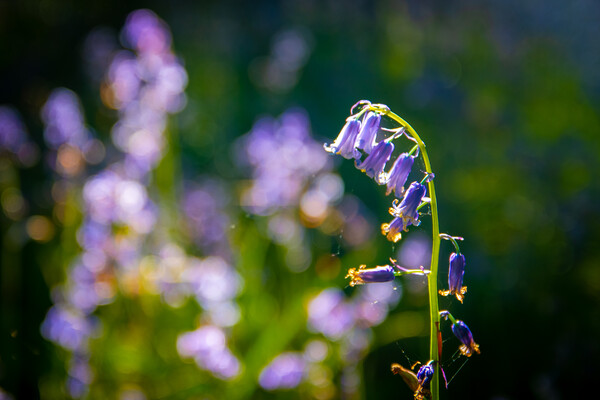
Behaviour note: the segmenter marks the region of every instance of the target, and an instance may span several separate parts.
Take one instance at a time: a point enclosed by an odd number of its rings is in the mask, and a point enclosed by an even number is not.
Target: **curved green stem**
[[[439,325],[440,319],[439,312],[437,283],[439,252],[440,248],[439,222],[434,180],[429,180],[428,185],[432,222],[432,250],[430,270],[428,277],[428,289],[430,309],[430,360],[434,360],[435,372],[431,384],[431,388],[432,400],[439,400],[439,374],[440,356]],[[433,173],[425,144],[413,128],[402,118],[385,107],[375,104],[373,104],[368,107],[386,115],[404,127],[408,133],[418,144],[425,165],[426,173],[430,174]]]
[[[447,240],[450,240],[453,244],[455,248],[457,254],[461,254],[460,248],[457,242],[457,238],[458,240],[462,240],[462,238],[460,237],[456,237],[445,234],[440,234],[440,238]]]

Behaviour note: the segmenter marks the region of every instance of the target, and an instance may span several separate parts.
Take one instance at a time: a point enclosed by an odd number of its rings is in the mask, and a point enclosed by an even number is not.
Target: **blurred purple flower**
[[[200,368],[211,371],[215,376],[221,379],[232,379],[240,373],[241,367],[239,362],[226,346],[226,340],[225,333],[219,328],[215,326],[207,325],[201,327],[194,331],[188,332],[180,335],[177,340],[177,348],[178,352],[182,358],[193,358]]]
[[[187,73],[170,49],[171,36],[166,24],[152,12],[148,10],[138,10],[130,13],[122,33],[122,40],[136,52],[122,51],[116,54],[112,61],[106,78],[109,90],[103,98],[108,106],[118,110],[120,117],[112,131],[113,143],[126,154],[124,162],[129,177],[138,178],[145,176],[162,158],[165,146],[164,133],[167,114],[180,111],[185,104],[185,96],[183,92],[187,84]]]
[[[49,310],[41,326],[41,333],[47,339],[55,342],[64,348],[73,351],[87,348],[88,339],[97,333],[97,325],[93,319],[82,314],[74,310],[67,309],[60,305],[54,305]]]
[[[4,150],[17,156],[18,161],[25,166],[32,166],[37,162],[39,154],[39,150],[36,144],[29,140],[26,128],[18,112],[11,107],[5,106],[0,106],[0,155]]]
[[[61,145],[66,143],[79,148],[83,148],[89,137],[89,133],[84,123],[81,106],[78,96],[70,90],[65,88],[58,88],[52,92],[42,109],[42,118],[45,124],[44,136],[47,143],[56,150]]]
[[[122,32],[122,36],[126,45],[128,45],[132,48],[141,53],[161,53],[169,50],[171,43],[171,35],[166,24],[151,11],[146,9],[140,9],[129,14]]]
[[[375,326],[384,321],[388,314],[389,310],[397,304],[401,296],[401,290],[398,290],[397,282],[387,282],[383,283],[377,283],[366,285],[360,292],[359,298],[356,301],[356,313],[357,319],[367,326]]]
[[[83,397],[88,391],[88,387],[93,379],[93,374],[90,366],[88,357],[82,355],[77,352],[71,359],[69,363],[67,383],[67,388],[72,398],[76,398]]]
[[[206,254],[223,256],[224,257],[229,256],[230,249],[229,248],[227,234],[231,223],[230,218],[225,209],[228,202],[229,197],[225,192],[223,185],[216,181],[206,181],[198,187],[185,191],[183,202],[183,210],[187,218],[187,224],[191,232],[192,239]]]
[[[353,306],[345,301],[345,296],[341,290],[334,288],[329,288],[324,290],[309,303],[308,310],[308,326],[313,331],[319,332],[333,340],[338,340],[353,327],[355,322]]]
[[[298,386],[304,378],[307,366],[305,361],[301,353],[293,352],[286,352],[280,354],[270,362],[267,366],[263,368],[259,376],[259,382],[260,386],[269,391],[279,389],[292,389]]]
[[[11,107],[4,106],[0,106],[0,150],[7,150],[13,153],[17,153],[19,149],[27,140],[26,129],[17,111]]]
[[[250,167],[253,180],[243,193],[241,201],[243,207],[251,213],[259,215],[271,215],[282,208],[297,207],[302,192],[309,180],[317,173],[326,171],[330,168],[326,155],[322,152],[319,144],[311,137],[308,119],[304,111],[296,110],[290,110],[285,113],[277,120],[269,118],[263,118],[256,122],[250,132],[238,141],[238,155],[237,160],[245,167]]]
[[[226,261],[219,257],[213,256],[201,260],[199,259],[194,259],[183,273],[182,279],[189,283],[199,302],[203,307],[209,308],[212,304],[230,300],[236,297],[242,285],[241,277]]]

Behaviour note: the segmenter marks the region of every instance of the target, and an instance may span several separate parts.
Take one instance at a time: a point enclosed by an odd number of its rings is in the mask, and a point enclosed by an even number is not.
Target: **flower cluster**
[[[94,315],[98,307],[112,302],[119,291],[126,296],[137,296],[143,290],[160,295],[170,306],[180,306],[186,297],[193,297],[206,313],[202,320],[207,322],[195,331],[182,334],[178,347],[181,357],[192,357],[200,368],[207,370],[220,379],[231,379],[241,372],[240,362],[228,348],[225,328],[233,326],[240,319],[240,312],[235,300],[242,287],[242,279],[229,262],[231,258],[224,233],[212,239],[210,256],[203,259],[189,256],[162,231],[156,232],[157,221],[165,218],[151,196],[149,173],[154,169],[165,154],[167,116],[176,112],[185,104],[184,88],[187,81],[187,75],[180,62],[171,51],[171,37],[167,25],[149,10],[137,10],[129,15],[121,36],[131,50],[121,50],[113,55],[101,92],[105,105],[118,111],[119,117],[112,130],[113,143],[120,152],[110,148],[110,163],[91,176],[85,176],[85,163],[100,163],[104,157],[104,147],[86,126],[78,97],[68,89],[57,89],[51,94],[42,111],[42,118],[45,123],[45,139],[53,157],[50,164],[68,184],[54,185],[53,194],[63,207],[77,207],[74,200],[81,196],[83,219],[77,231],[77,237],[81,250],[68,268],[66,282],[53,290],[53,305],[48,312],[41,328],[42,334],[71,353],[68,369],[67,387],[71,398],[84,397],[94,376],[88,362],[90,358],[89,341],[101,333],[102,327]],[[218,209],[195,210],[191,219],[201,221],[204,229],[224,229]],[[81,183],[72,179],[78,176],[84,177]],[[191,192],[198,198],[203,193]],[[210,198],[213,203],[221,200]]]
[[[453,295],[462,303],[467,289],[463,282],[466,261],[457,243],[462,238],[439,233],[437,210],[433,181],[434,175],[431,169],[424,143],[412,128],[385,105],[371,103],[363,100],[355,104],[351,110],[351,115],[334,142],[323,146],[327,152],[355,160],[355,166],[379,185],[386,185],[386,196],[393,192],[395,197],[388,212],[393,216],[392,222],[381,224],[381,232],[390,241],[396,243],[402,238],[402,232],[406,232],[410,226],[419,226],[420,209],[429,204],[433,221],[433,240],[439,244],[440,238],[452,241],[456,250],[450,257],[447,290],[439,290],[439,294],[444,296]],[[414,392],[415,399],[430,398],[432,391],[430,387],[438,368],[441,355],[441,334],[438,321],[440,317],[450,318],[452,322],[452,331],[462,344],[459,349],[462,355],[469,357],[474,353],[479,353],[479,346],[474,342],[471,332],[464,322],[455,319],[447,310],[438,315],[437,306],[431,305],[431,322],[438,334],[432,336],[432,349],[438,348],[437,352],[430,355],[431,360],[420,368],[416,375],[397,364],[392,367],[393,372],[402,376]],[[436,253],[432,255],[431,270],[419,269],[411,270],[401,267],[392,259],[390,265],[378,266],[369,269],[364,265],[349,269],[346,278],[350,278],[350,286],[393,281],[398,276],[409,274],[428,275],[430,297],[437,293],[437,260],[440,254]],[[400,154],[387,172],[386,165],[392,157],[394,150],[394,140],[404,137],[417,144],[408,152]],[[420,181],[413,181],[405,191],[405,186],[415,160],[420,154],[426,169],[424,178]],[[382,117],[388,117],[400,125],[397,129],[386,129],[381,127]],[[378,140],[380,131],[391,132],[388,137]],[[426,197],[429,191],[431,197]]]
[[[412,154],[417,148],[410,152],[400,154],[389,170],[385,171],[386,165],[390,160],[394,151],[394,145],[392,141],[405,133],[403,129],[398,130],[389,138],[377,141],[378,134],[381,129],[381,113],[377,111],[370,111],[366,114],[364,110],[350,117],[334,142],[330,145],[325,144],[324,148],[327,152],[340,155],[345,158],[355,160],[355,166],[380,185],[387,185],[387,195],[393,191],[396,197],[401,197],[404,193],[404,187],[416,156]]]
[[[414,138],[410,137],[402,127],[394,131],[390,137],[377,141],[378,133],[384,130],[381,126],[381,116],[385,114],[387,108],[378,109],[370,111],[366,108],[349,118],[334,143],[324,146],[325,150],[333,154],[338,154],[345,158],[355,159],[355,166],[380,185],[386,185],[386,196],[393,192],[396,198],[393,202],[389,212],[394,217],[391,222],[382,224],[381,231],[389,241],[398,242],[402,236],[402,232],[407,230],[410,225],[419,226],[419,209],[427,203],[426,193],[427,189],[423,184],[416,181],[411,183],[406,191],[404,186],[408,179],[415,159],[418,155],[418,145],[414,146],[410,152],[406,152],[399,154],[387,172],[386,165],[390,160],[394,151],[394,145],[392,141],[404,135],[414,143]]]
[[[105,82],[103,86],[102,98],[105,104],[119,112],[119,120],[112,129],[112,139],[117,148],[125,153],[124,163],[130,176],[142,177],[152,169],[161,160],[165,147],[164,132],[166,128],[168,114],[176,113],[185,106],[186,100],[184,89],[187,84],[187,74],[184,68],[171,49],[171,34],[165,23],[149,10],[137,10],[130,14],[122,31],[123,42],[134,51],[124,50],[116,53],[109,67]]]

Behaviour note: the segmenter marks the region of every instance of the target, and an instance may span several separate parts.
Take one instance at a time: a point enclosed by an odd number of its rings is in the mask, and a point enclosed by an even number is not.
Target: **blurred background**
[[[391,256],[407,267],[428,266],[430,250],[430,217],[394,246],[380,234],[380,223],[388,222],[391,197],[347,160],[323,152],[322,145],[334,141],[353,103],[361,99],[384,103],[412,124],[427,144],[435,174],[442,232],[466,237],[460,248],[467,258],[465,302],[441,297],[440,305],[468,324],[483,353],[467,359],[454,356],[459,344],[445,324],[443,366],[451,382],[443,399],[565,399],[582,397],[600,370],[600,217],[599,213],[600,95],[600,3],[591,0],[561,1],[263,1],[1,1],[0,6],[0,399],[411,399],[411,391],[389,369],[394,361],[406,366],[428,359],[428,307],[425,283],[422,277],[397,278],[395,282],[351,288],[344,277],[349,267],[383,265]],[[445,286],[450,243],[444,242],[440,256],[440,288]],[[410,179],[421,179],[423,165],[416,162]]]

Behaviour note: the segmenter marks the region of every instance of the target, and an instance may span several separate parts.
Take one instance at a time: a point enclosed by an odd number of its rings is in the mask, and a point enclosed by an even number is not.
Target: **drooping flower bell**
[[[467,291],[467,287],[463,285],[463,278],[465,270],[465,258],[463,254],[451,253],[449,260],[449,267],[448,280],[449,290],[440,290],[439,294],[443,296],[454,295],[462,304],[464,295]]]
[[[414,162],[414,157],[409,155],[408,153],[402,153],[395,161],[389,173],[386,174],[386,180],[387,186],[386,195],[389,195],[393,191],[398,198],[404,194],[404,184],[405,184]]]
[[[419,214],[417,209],[426,193],[426,189],[425,186],[418,182],[413,182],[407,190],[402,201],[398,204],[398,200],[394,200],[392,206],[389,210],[390,214],[396,218],[390,223],[385,223],[381,225],[382,232],[390,241],[397,242],[401,237],[401,231],[406,231],[408,226],[412,225],[417,226],[421,223],[418,219]]]
[[[451,327],[453,334],[459,339],[462,344],[459,348],[461,354],[470,357],[474,352],[480,354],[479,346],[474,340],[471,332],[467,325],[463,321],[459,320],[455,320]]]
[[[425,365],[421,366],[417,373],[417,377],[419,385],[413,397],[417,400],[421,400],[430,397],[430,384],[435,372],[434,363],[433,359]]]
[[[333,144],[328,145],[324,143],[324,149],[328,152],[334,154],[338,154],[347,159],[355,158],[356,159],[360,158],[361,154],[356,148],[356,143],[361,124],[361,122],[357,119],[353,118],[346,123],[340,132]]]
[[[381,228],[382,234],[386,236],[388,240],[395,243],[399,241],[402,237],[402,232],[405,228],[403,219],[399,217],[395,217],[390,223],[382,223]]]
[[[376,136],[380,126],[381,116],[377,113],[373,112],[369,112],[363,121],[360,132],[359,132],[356,144],[357,149],[362,149],[365,153],[370,154],[373,148],[376,144]]]
[[[382,176],[383,170],[386,164],[389,160],[394,149],[394,146],[392,142],[384,140],[380,142],[373,148],[371,153],[360,164],[356,161],[356,167],[362,171],[368,176],[375,179],[378,184],[383,184],[384,182]]]
[[[348,273],[345,278],[351,278],[350,286],[361,285],[367,283],[376,283],[393,281],[395,277],[395,271],[393,267],[389,265],[382,266],[378,266],[374,268],[366,268],[366,265],[361,265],[358,269],[352,268],[348,270]]]

